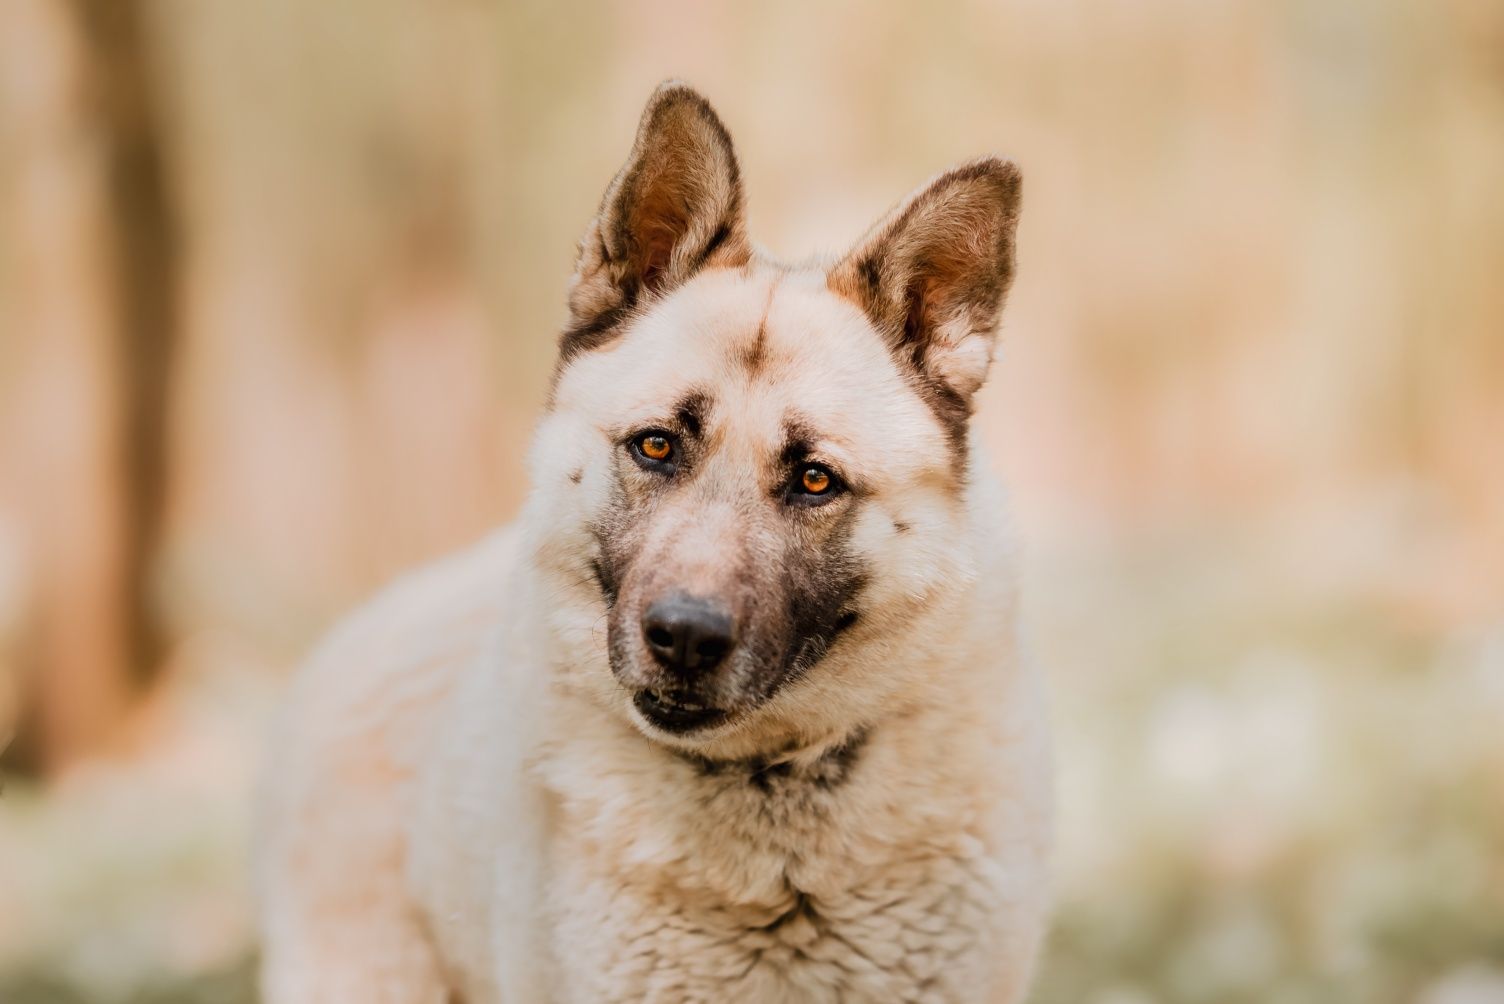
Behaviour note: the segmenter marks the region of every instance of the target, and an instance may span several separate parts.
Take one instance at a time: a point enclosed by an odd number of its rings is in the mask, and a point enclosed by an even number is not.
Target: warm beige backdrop
[[[525,448],[550,364],[574,242],[628,145],[642,100],[662,77],[684,76],[709,94],[733,130],[748,180],[753,236],[786,257],[838,250],[902,193],[950,163],[990,150],[1016,157],[1027,178],[1019,279],[979,421],[1014,487],[1035,643],[1056,684],[1062,787],[1061,920],[1038,1000],[1063,1004],[1480,1003],[1504,1000],[1504,121],[1504,10],[1485,0],[881,2],[580,3],[0,0],[0,736],[22,708],[0,809],[0,999],[10,1002],[245,1000],[251,952],[244,865],[247,794],[269,707],[296,656],[338,612],[401,569],[473,538],[514,511],[526,487]]]

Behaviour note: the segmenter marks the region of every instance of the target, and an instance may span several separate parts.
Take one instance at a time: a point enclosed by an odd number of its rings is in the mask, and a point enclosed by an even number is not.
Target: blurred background
[[[298,656],[335,617],[403,568],[464,544],[514,513],[526,489],[525,447],[545,390],[575,242],[629,145],[643,100],[662,77],[683,76],[711,96],[739,143],[756,239],[787,257],[841,249],[894,200],[947,164],[990,150],[1016,157],[1027,177],[1019,277],[978,421],[1012,486],[1024,545],[1028,628],[1055,689],[1061,801],[1058,920],[1035,999],[1042,1004],[1491,1004],[1504,993],[1504,6],[1487,0],[1055,0],[989,4],[771,0],[754,5],[356,0],[0,0],[0,746],[11,732],[0,799],[0,1002],[241,1002],[254,1000],[247,824],[267,718]]]

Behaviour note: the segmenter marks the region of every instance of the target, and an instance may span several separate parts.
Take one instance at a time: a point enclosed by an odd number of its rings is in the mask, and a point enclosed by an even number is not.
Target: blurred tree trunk
[[[120,380],[118,444],[123,486],[123,596],[126,611],[128,662],[138,684],[149,680],[162,655],[162,641],[152,602],[151,566],[159,544],[168,483],[168,414],[173,357],[176,346],[177,242],[164,160],[162,126],[154,86],[152,53],[141,0],[74,0],[94,76],[92,96],[106,150],[106,237],[112,246],[118,327],[115,333]]]
[[[38,573],[31,663],[13,764],[40,771],[57,768],[97,748],[114,733],[133,696],[148,682],[162,660],[161,632],[152,605],[151,570],[159,542],[168,477],[167,411],[176,334],[176,236],[163,160],[163,139],[153,87],[150,41],[139,0],[65,0],[80,101],[58,98],[55,111],[93,141],[82,148],[44,149],[36,155],[57,161],[86,156],[93,169],[69,174],[82,187],[68,196],[74,219],[30,219],[32,229],[73,223],[72,236],[51,243],[52,257],[37,264],[54,299],[60,286],[83,307],[43,300],[32,304],[44,321],[35,328],[33,383],[42,399],[30,412],[45,422],[50,412],[63,419],[31,464],[29,518],[35,526]],[[72,404],[57,398],[78,395]]]

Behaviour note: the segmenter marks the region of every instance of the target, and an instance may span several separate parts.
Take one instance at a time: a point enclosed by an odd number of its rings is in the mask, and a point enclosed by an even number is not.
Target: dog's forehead
[[[560,405],[586,410],[599,425],[648,422],[671,415],[676,403],[692,398],[707,401],[713,425],[739,437],[766,441],[782,436],[796,419],[803,432],[853,454],[893,447],[898,440],[913,447],[944,449],[944,433],[860,310],[825,287],[823,272],[714,270],[703,273],[647,312],[616,342],[573,362],[560,383]]]

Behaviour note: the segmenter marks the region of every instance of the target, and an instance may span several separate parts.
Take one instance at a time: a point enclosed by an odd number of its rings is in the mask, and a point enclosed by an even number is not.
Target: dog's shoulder
[[[426,746],[427,731],[463,667],[482,649],[503,609],[505,588],[517,549],[517,534],[510,527],[457,554],[403,576],[334,626],[295,674],[276,729],[264,787],[270,817],[299,812],[298,805],[323,798],[322,787],[343,787],[354,777],[378,786],[414,772]]]
[[[502,604],[505,585],[514,565],[518,534],[515,527],[507,527],[464,550],[401,576],[333,627],[299,671],[292,702],[296,706],[308,691],[333,686],[348,693],[395,677],[421,674],[422,668],[473,647],[495,621]]]
[[[502,598],[501,593],[513,567],[520,534],[514,525],[497,531],[468,548],[403,575],[338,623],[309,659],[309,672],[331,661],[348,661],[350,657],[380,654],[383,662],[421,661],[434,645],[452,644],[494,616]]]

